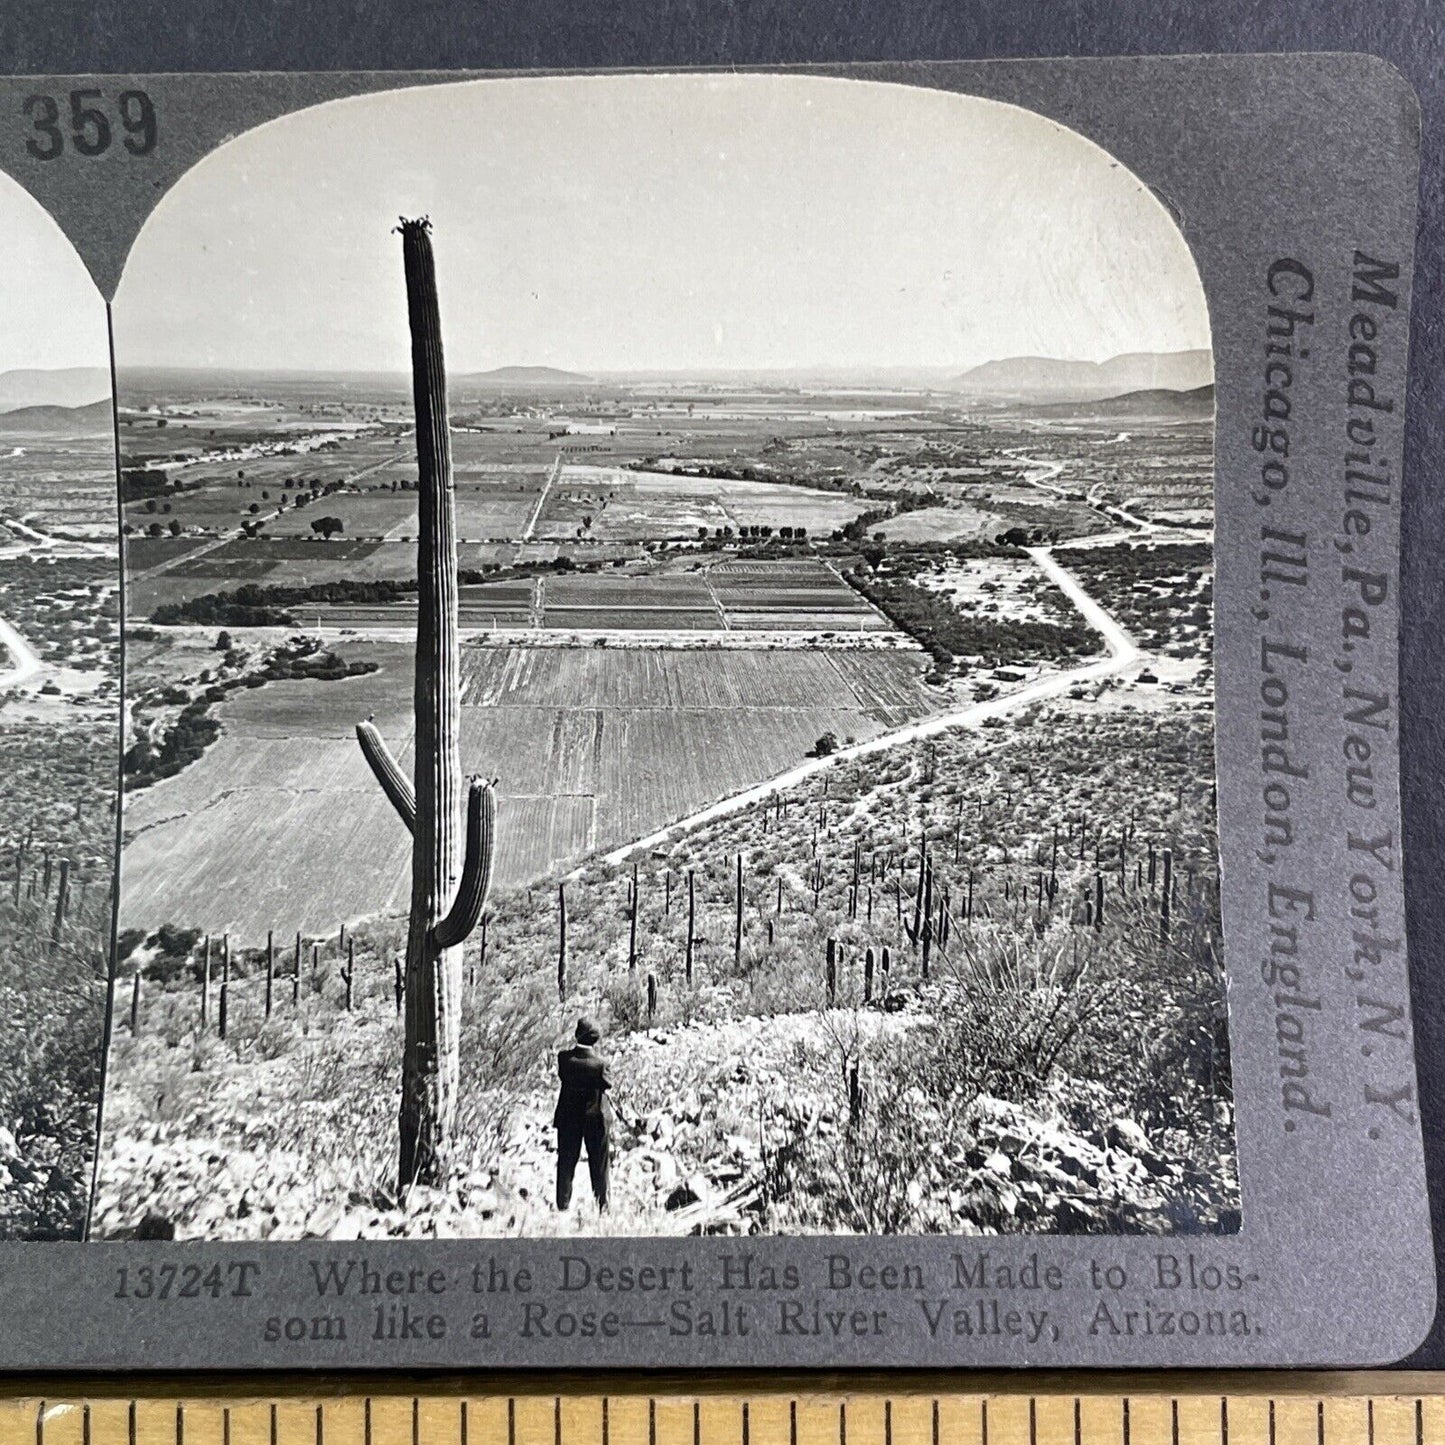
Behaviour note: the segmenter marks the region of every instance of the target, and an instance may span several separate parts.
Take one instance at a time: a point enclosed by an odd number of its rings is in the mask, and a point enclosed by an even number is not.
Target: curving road
[[[11,665],[0,671],[0,686],[12,686],[28,682],[44,670],[44,664],[34,652],[20,633],[6,619],[0,618],[0,643]]]

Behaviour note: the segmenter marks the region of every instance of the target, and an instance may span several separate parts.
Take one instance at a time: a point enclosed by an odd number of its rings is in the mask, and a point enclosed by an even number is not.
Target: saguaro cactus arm
[[[409,831],[414,833],[416,822],[416,800],[412,782],[404,775],[375,726],[368,720],[357,725],[356,734],[363,754],[386,795]]]
[[[479,921],[490,886],[494,856],[495,834],[495,791],[492,783],[474,775],[469,781],[466,809],[467,827],[462,875],[451,909],[433,928],[433,939],[438,946],[445,949],[462,943],[471,933]]]

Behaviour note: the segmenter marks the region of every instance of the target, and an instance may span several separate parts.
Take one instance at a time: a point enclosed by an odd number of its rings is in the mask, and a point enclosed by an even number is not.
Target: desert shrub
[[[994,929],[959,930],[955,966],[959,981],[942,991],[935,1018],[947,1035],[933,1053],[938,1088],[944,1097],[954,1097],[962,1091],[986,1092],[1015,1101],[1036,1097],[1065,1053],[1095,1024],[1108,1004],[1107,988],[1099,970],[1091,970],[1087,954],[1081,963],[1066,929],[1057,926],[1042,935]]]
[[[619,972],[608,976],[602,988],[605,1011],[614,1032],[633,1032],[647,1025],[645,976],[632,972]]]
[[[120,956],[124,958],[141,946],[155,951],[146,963],[143,972],[146,979],[164,983],[175,980],[187,972],[194,977],[199,977],[199,970],[193,958],[194,951],[202,936],[200,930],[179,928],[171,924],[165,924],[128,949],[121,947]]]
[[[0,1032],[0,1125],[12,1133],[20,1152],[0,1180],[0,1238],[49,1239],[78,1238],[84,1219],[100,1077],[105,985],[99,971],[76,970],[73,959],[63,958],[61,968],[42,956],[27,960],[30,976],[24,986],[11,981],[0,986],[0,1012],[7,1024]],[[15,965],[17,947],[5,961]]]

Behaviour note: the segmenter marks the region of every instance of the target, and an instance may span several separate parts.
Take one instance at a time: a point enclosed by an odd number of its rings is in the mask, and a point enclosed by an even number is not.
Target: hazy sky
[[[162,202],[133,249],[115,305],[120,364],[210,365],[274,369],[405,369],[408,359],[398,215],[432,216],[448,362],[453,373],[510,364],[545,364],[587,371],[815,366],[967,366],[998,356],[1032,353],[1099,359],[1124,351],[1208,346],[1204,298],[1184,239],[1144,186],[1091,143],[1041,117],[998,103],[905,87],[805,76],[674,76],[474,81],[335,102],[261,127],[202,162]]]
[[[0,252],[8,261],[0,286],[0,371],[35,368],[104,367],[108,365],[104,303],[73,247],[46,212],[19,184],[0,172]]]

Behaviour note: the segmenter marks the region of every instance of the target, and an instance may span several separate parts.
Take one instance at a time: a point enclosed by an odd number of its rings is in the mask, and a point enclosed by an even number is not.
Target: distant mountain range
[[[20,408],[50,406],[65,408],[82,407],[101,400],[109,400],[111,393],[110,373],[106,368],[83,367],[63,369],[17,369],[0,372],[0,412],[13,411]]]
[[[28,406],[0,411],[0,435],[28,435],[87,436],[110,434],[113,425],[111,401],[108,396],[102,400],[75,407],[48,405]]]
[[[1176,421],[1210,421],[1214,416],[1215,394],[1213,383],[1186,390],[1151,388],[1091,401],[1053,402],[1029,407],[1027,412],[1032,416],[1065,419]]]
[[[1212,354],[1206,349],[1160,353],[1126,353],[1101,362],[1027,356],[1000,359],[984,363],[954,378],[949,387],[967,398],[993,402],[1061,402],[1090,401],[1155,390],[1187,392],[1212,384]]]
[[[553,388],[565,389],[594,387],[598,384],[595,378],[582,374],[547,366],[511,365],[482,372],[466,373],[450,378],[449,383],[450,388],[503,389],[518,389],[535,390]]]

